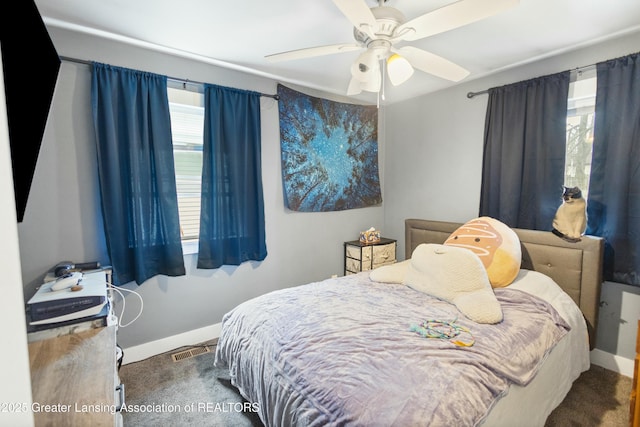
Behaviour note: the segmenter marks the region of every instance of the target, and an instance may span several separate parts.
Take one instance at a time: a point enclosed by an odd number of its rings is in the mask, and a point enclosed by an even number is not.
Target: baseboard
[[[600,350],[596,348],[590,352],[590,357],[591,363],[604,368],[632,378],[633,376],[634,364],[634,360],[626,358]]]
[[[185,346],[193,345],[216,338],[220,338],[221,328],[221,323],[216,324],[190,331],[158,340],[123,349],[123,364],[132,363]]]

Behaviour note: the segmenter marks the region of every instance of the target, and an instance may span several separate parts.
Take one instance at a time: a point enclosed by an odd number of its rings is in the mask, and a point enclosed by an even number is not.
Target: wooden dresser
[[[634,372],[632,385],[630,411],[630,426],[635,427],[640,427],[640,398],[638,398],[638,393],[640,389],[640,375],[639,371],[640,367],[640,320],[638,320],[638,326],[636,342],[636,353],[634,365]]]
[[[380,241],[373,243],[363,243],[358,240],[344,242],[344,274],[346,275],[374,269],[378,267],[396,262],[396,249],[397,241],[393,239],[381,238]]]
[[[116,363],[116,326],[107,326],[28,343],[31,372],[34,420],[36,426],[122,426],[121,406],[124,402],[124,391],[118,377]]]

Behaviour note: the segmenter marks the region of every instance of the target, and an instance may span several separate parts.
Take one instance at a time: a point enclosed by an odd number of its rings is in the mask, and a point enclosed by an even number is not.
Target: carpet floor
[[[126,404],[122,413],[125,427],[166,426],[258,427],[262,425],[254,407],[243,399],[235,387],[231,385],[228,374],[224,370],[214,367],[215,342],[207,343],[210,351],[174,362],[171,355],[192,348],[186,347],[152,357],[142,361],[123,365],[119,372],[121,381],[125,386]],[[631,387],[631,379],[592,364],[591,369],[583,373],[575,383],[564,401],[548,418],[545,427],[628,427],[629,398]],[[528,427],[525,420],[518,420],[513,427]],[[194,352],[202,352],[197,345]]]

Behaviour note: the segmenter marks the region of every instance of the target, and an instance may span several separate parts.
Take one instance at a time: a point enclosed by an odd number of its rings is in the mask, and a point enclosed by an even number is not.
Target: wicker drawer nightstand
[[[358,272],[371,270],[378,267],[396,262],[396,249],[397,241],[393,239],[381,238],[379,242],[367,244],[363,243],[358,240],[344,242],[344,275],[359,273]]]

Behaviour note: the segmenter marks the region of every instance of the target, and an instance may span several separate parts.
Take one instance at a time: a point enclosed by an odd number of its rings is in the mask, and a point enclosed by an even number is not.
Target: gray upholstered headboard
[[[522,247],[522,268],[541,272],[552,278],[578,304],[584,315],[588,326],[591,349],[595,347],[602,273],[604,242],[602,238],[585,235],[579,243],[568,243],[550,232],[521,229],[514,229],[520,239]],[[405,255],[408,259],[415,248],[422,243],[433,243],[442,244],[452,232],[462,225],[461,223],[413,219],[405,219]]]

